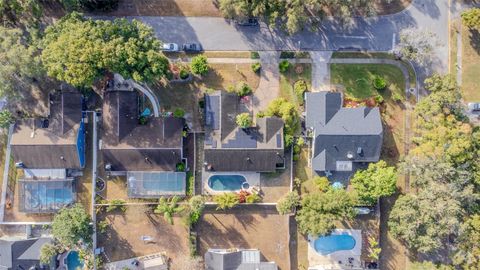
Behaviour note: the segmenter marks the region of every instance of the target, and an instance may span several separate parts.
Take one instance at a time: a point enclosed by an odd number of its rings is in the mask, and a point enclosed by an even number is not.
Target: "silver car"
[[[469,111],[480,111],[480,103],[472,102],[470,103],[468,103],[468,107]]]
[[[162,47],[163,51],[170,52],[178,52],[179,50],[179,48],[178,44],[174,43],[164,43]]]

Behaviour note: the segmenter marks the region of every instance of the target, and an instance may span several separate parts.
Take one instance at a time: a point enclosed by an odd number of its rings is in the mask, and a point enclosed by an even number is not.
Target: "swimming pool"
[[[67,270],[79,270],[83,269],[84,264],[83,263],[79,257],[79,255],[77,251],[70,251],[65,259],[66,262],[65,263],[67,266]]]
[[[347,234],[335,234],[331,235],[325,236],[315,239],[313,245],[316,252],[322,255],[327,255],[334,252],[344,250],[351,250],[355,247],[356,243],[355,239],[351,235]]]
[[[247,182],[245,177],[241,175],[213,175],[209,177],[208,181],[208,185],[212,190],[217,191],[235,191],[240,190],[242,189],[242,185],[245,187],[249,184]],[[247,183],[247,184],[243,185],[245,183]]]

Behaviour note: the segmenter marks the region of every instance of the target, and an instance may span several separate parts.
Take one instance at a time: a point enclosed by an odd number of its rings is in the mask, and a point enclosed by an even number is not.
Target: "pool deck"
[[[247,191],[251,192],[253,188],[257,187],[258,189],[260,186],[260,173],[252,172],[212,172],[203,170],[202,173],[202,194],[207,195],[220,195],[224,193],[231,192],[237,192],[235,191],[216,191],[210,188],[208,184],[208,180],[210,176],[215,175],[241,175],[245,177],[250,186],[250,187]]]
[[[350,250],[343,250],[334,252],[327,255],[322,255],[316,252],[313,246],[314,241],[316,237],[309,236],[308,252],[309,270],[320,269],[326,269],[330,270],[339,269],[363,269],[361,261],[362,245],[362,237],[361,230],[337,229],[332,232],[332,234],[341,234],[346,233],[350,235],[355,239],[356,243],[354,248]],[[349,264],[348,258],[354,258],[353,263]]]

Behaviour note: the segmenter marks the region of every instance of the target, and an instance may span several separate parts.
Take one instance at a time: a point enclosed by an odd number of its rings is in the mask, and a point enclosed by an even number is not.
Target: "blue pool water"
[[[208,181],[208,185],[212,190],[219,191],[234,191],[239,190],[242,188],[242,184],[246,182],[246,178],[244,176],[240,175],[213,175],[209,177]]]
[[[80,259],[77,251],[70,251],[67,256],[66,259],[66,264],[68,268],[67,270],[79,270],[83,269],[83,263]]]
[[[325,255],[338,251],[343,250],[350,250],[354,248],[356,243],[355,239],[351,235],[345,234],[341,234],[337,235],[332,235],[320,237],[314,240],[314,248],[316,252],[320,254]]]
[[[74,201],[73,194],[71,188],[47,188],[46,185],[41,185],[34,189],[30,189],[30,195],[28,204],[32,209],[41,208],[52,208],[62,207],[71,203]]]

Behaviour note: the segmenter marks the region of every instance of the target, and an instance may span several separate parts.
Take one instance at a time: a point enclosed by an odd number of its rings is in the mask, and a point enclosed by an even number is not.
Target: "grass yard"
[[[252,71],[251,64],[216,64],[209,64],[210,68],[209,73],[201,78],[195,78],[189,82],[177,82],[164,85],[158,83],[152,86],[159,99],[162,111],[173,111],[177,108],[183,108],[187,114],[186,117],[187,121],[192,123],[193,131],[201,131],[201,126],[200,111],[198,103],[205,91],[209,89],[218,90],[225,90],[229,85],[234,85],[242,81],[247,82],[254,91],[259,86],[260,76]]]
[[[462,86],[461,86],[463,97],[466,102],[476,102],[480,101],[480,90],[478,86],[478,78],[480,78],[480,33],[476,31],[471,31],[465,27],[462,27]]]
[[[285,73],[281,73],[280,80],[280,96],[294,103],[300,113],[303,112],[303,99],[300,99],[294,92],[294,83],[300,80],[304,80],[307,84],[307,91],[311,89],[311,83],[312,69],[311,64],[307,63],[300,63],[298,64],[292,64],[288,71]]]

